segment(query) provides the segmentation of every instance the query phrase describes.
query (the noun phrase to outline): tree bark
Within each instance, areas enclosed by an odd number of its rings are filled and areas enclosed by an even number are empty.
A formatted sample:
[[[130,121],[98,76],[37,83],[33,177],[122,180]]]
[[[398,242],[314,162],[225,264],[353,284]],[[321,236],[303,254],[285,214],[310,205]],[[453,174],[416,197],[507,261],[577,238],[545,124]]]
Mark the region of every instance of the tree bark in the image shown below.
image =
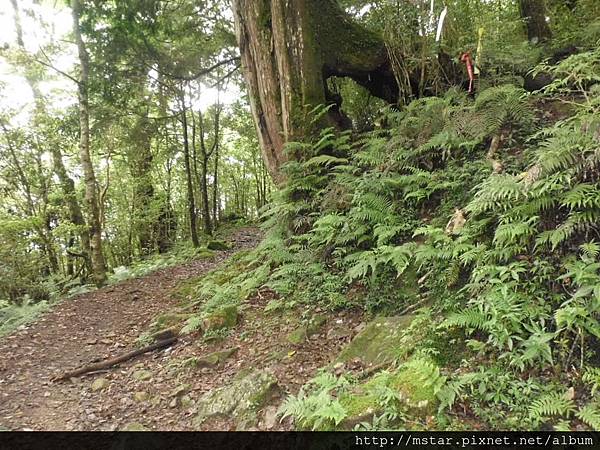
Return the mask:
[[[283,151],[285,143],[299,139],[309,132],[307,117],[314,107],[330,102],[325,81],[332,76],[348,76],[375,95],[389,102],[396,102],[399,94],[385,45],[381,37],[365,29],[352,21],[339,6],[335,0],[234,0],[234,15],[243,71],[249,93],[252,112],[265,162],[269,171],[277,183],[284,182],[280,168],[287,158]],[[327,119],[317,126],[336,125],[340,122],[333,109]]]
[[[551,30],[546,20],[547,13],[545,0],[519,0],[519,5],[521,17],[525,22],[528,39],[532,42],[544,42],[552,38]]]
[[[190,233],[193,246],[196,248],[200,245],[198,237],[196,219],[196,209],[193,189],[193,185],[190,160],[190,150],[188,134],[187,111],[185,103],[185,94],[182,89],[180,98],[181,104],[181,116],[183,131],[184,157],[184,161],[186,176],[188,206],[188,210],[190,223]]]
[[[102,249],[101,225],[100,218],[100,208],[98,198],[96,180],[90,150],[90,136],[88,83],[89,77],[89,57],[82,36],[80,22],[82,7],[80,0],[71,0],[73,30],[77,46],[80,65],[80,76],[78,86],[80,131],[80,159],[83,170],[85,183],[85,198],[88,209],[88,223],[90,231],[90,244],[92,271],[93,279],[97,285],[102,285],[106,280],[106,266]]]
[[[64,165],[60,149],[57,145],[52,145],[50,150],[53,158],[54,171],[58,177],[67,205],[71,222],[81,228],[80,235],[82,249],[86,256],[86,266],[90,270],[89,257],[90,250],[89,241],[89,236],[85,228],[85,221],[79,203],[77,199],[73,180],[69,177]],[[38,79],[30,73],[29,68],[26,68],[25,73],[26,80],[32,92],[35,106],[34,117],[34,125],[38,127],[39,116],[45,112],[45,108],[43,96],[39,88]],[[10,0],[14,11],[14,21],[17,38],[17,44],[23,52],[27,52],[23,40],[23,34],[18,5],[16,0]],[[72,246],[73,239],[69,239],[69,247]]]
[[[139,248],[142,255],[151,254],[154,249],[154,245],[152,237],[152,232],[157,226],[156,222],[158,219],[157,215],[151,208],[155,193],[151,174],[153,158],[151,149],[152,127],[148,118],[148,109],[145,105],[132,132],[132,138],[133,147],[129,156],[130,172],[134,182],[134,193],[133,200],[135,229],[138,235]]]
[[[87,269],[91,270],[90,252],[90,237],[86,228],[86,224],[82,210],[78,201],[74,182],[69,176],[63,162],[60,149],[54,144],[51,149],[54,170],[59,180],[67,206],[69,213],[69,217],[71,222],[78,227],[78,232]]]
[[[214,160],[213,177],[213,199],[212,210],[213,224],[214,230],[216,230],[219,221],[218,208],[219,201],[218,200],[219,191],[218,188],[218,175],[219,153],[219,144],[217,143],[215,150]]]

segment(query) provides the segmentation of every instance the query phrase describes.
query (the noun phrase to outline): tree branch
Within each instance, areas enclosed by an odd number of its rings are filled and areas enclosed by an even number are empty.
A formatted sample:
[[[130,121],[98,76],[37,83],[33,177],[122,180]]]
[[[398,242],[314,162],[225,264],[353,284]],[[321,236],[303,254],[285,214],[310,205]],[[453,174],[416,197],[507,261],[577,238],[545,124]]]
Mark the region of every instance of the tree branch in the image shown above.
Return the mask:
[[[55,71],[60,74],[64,76],[78,85],[80,85],[81,82],[72,76],[61,70],[57,68],[51,64],[50,59],[43,50],[43,49],[40,48],[40,52],[43,54],[47,61],[48,62],[44,61],[38,59],[34,57],[32,59],[36,62]]]

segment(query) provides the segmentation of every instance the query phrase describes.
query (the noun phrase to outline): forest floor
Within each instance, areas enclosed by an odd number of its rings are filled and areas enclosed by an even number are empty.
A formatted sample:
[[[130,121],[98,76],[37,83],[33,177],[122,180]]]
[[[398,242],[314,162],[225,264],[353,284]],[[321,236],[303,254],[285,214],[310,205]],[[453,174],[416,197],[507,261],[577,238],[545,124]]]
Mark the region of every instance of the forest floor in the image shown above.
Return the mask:
[[[288,314],[264,314],[264,308],[270,299],[269,292],[260,292],[247,302],[240,321],[224,340],[207,341],[195,334],[183,336],[171,347],[142,355],[107,370],[60,382],[50,381],[58,374],[135,349],[136,340],[159,314],[181,307],[182,298],[176,293],[187,280],[196,279],[218,266],[236,251],[254,247],[262,236],[254,227],[236,230],[228,239],[233,245],[232,250],[219,252],[215,256],[160,270],[143,277],[129,280],[62,301],[36,321],[0,339],[0,429],[19,430],[116,430],[139,425],[151,430],[190,430],[199,428],[194,423],[196,400],[203,394],[226,383],[242,370],[266,368],[276,376],[282,397],[287,393],[295,392],[339,351],[364,325],[360,312],[347,311],[329,315],[320,333],[297,345],[291,344],[286,338],[297,325],[302,311]],[[200,368],[187,367],[186,360],[226,349],[235,349],[235,354],[219,366]],[[271,407],[259,424],[260,429],[282,429],[290,426],[275,421],[276,408]],[[234,426],[226,419],[204,423],[200,428],[226,430]]]

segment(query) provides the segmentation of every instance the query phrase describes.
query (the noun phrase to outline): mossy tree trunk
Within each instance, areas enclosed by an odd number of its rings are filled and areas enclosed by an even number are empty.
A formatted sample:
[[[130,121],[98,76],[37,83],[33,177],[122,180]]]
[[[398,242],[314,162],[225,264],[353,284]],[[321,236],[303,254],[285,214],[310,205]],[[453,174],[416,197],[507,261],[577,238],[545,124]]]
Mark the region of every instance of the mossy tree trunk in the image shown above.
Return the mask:
[[[276,182],[283,182],[279,167],[287,160],[283,150],[285,143],[301,138],[311,131],[307,129],[307,113],[317,105],[330,103],[325,81],[332,76],[344,76],[352,78],[374,95],[394,103],[398,97],[398,88],[392,72],[386,47],[381,37],[353,22],[334,0],[234,0],[234,14],[243,70],[250,96],[251,106],[265,162],[269,171]],[[327,119],[327,124],[338,125],[342,122],[333,107]]]

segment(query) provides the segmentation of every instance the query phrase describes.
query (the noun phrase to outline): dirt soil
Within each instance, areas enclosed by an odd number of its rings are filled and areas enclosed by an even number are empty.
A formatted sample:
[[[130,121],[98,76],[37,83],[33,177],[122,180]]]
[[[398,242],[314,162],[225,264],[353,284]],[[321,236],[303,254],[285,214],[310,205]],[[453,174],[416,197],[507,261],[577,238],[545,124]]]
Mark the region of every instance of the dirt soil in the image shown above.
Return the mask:
[[[288,334],[299,326],[304,310],[265,313],[264,308],[274,294],[266,289],[244,303],[240,323],[221,340],[207,342],[198,333],[181,337],[174,346],[137,357],[105,371],[60,382],[50,381],[55,375],[135,349],[137,340],[157,315],[181,306],[181,298],[176,293],[177,287],[187,280],[198,277],[215,268],[236,251],[255,246],[261,237],[257,229],[247,228],[236,231],[228,240],[235,245],[231,251],[217,252],[215,256],[160,270],[141,278],[129,280],[62,301],[35,322],[0,340],[0,429],[21,430],[118,430],[133,422],[153,430],[193,430],[197,399],[204,393],[227,382],[242,370],[256,368],[269,370],[277,377],[281,391],[279,402],[288,393],[294,393],[323,366],[330,362],[338,352],[364,325],[360,312],[326,313],[326,322],[318,332],[300,344],[294,345],[287,340]],[[198,368],[185,364],[193,357],[202,357],[212,352],[237,347],[235,354],[216,367]],[[258,429],[286,429],[290,423],[273,421],[274,407],[270,407],[269,419],[259,421]],[[226,419],[203,423],[202,429],[229,430],[233,425]]]

